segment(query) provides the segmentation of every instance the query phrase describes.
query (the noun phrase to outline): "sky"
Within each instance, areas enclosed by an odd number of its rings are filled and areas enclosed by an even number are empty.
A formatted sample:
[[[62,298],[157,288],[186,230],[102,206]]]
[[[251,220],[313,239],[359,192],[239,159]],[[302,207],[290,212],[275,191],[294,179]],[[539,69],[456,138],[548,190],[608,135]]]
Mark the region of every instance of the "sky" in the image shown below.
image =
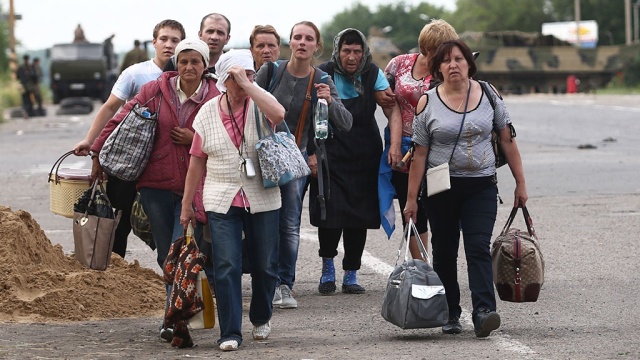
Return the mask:
[[[72,42],[76,26],[81,23],[86,39],[92,42],[101,42],[114,33],[113,44],[117,52],[127,51],[132,48],[135,38],[143,41],[152,39],[152,32],[154,25],[165,19],[175,19],[184,25],[187,37],[196,37],[202,17],[207,14],[213,12],[224,14],[231,21],[231,32],[230,47],[237,47],[247,44],[250,33],[255,24],[272,24],[283,37],[287,37],[292,26],[299,21],[310,20],[320,27],[338,13],[353,6],[358,0],[324,0],[320,1],[298,0],[265,1],[249,0],[102,0],[13,0],[16,14],[22,15],[22,20],[16,21],[15,37],[23,46],[17,48],[18,53],[48,48],[57,43]],[[414,6],[424,2],[451,10],[455,9],[454,0],[404,0],[405,4]],[[374,12],[380,4],[390,4],[398,2],[393,0],[361,0]],[[0,0],[4,13],[9,11],[9,0]]]

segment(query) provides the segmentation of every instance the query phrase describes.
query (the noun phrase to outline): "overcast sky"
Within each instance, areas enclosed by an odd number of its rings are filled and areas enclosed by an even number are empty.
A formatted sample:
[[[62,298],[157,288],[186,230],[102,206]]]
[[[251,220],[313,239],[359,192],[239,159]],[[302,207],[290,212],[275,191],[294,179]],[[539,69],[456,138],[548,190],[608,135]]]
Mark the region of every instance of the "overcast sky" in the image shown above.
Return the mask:
[[[113,42],[117,51],[125,51],[131,48],[134,39],[151,40],[153,27],[162,20],[170,18],[182,22],[188,37],[197,36],[201,19],[205,15],[211,12],[222,13],[231,20],[231,38],[230,45],[247,43],[252,27],[257,24],[272,24],[282,36],[287,36],[293,24],[303,20],[309,20],[319,26],[331,20],[334,15],[352,6],[357,0],[322,0],[318,2],[299,0],[268,1],[242,0],[213,1],[209,0],[59,0],[14,0],[15,13],[22,15],[22,19],[16,22],[15,36],[22,45],[17,51],[46,49],[57,43],[72,42],[76,25],[81,24],[87,39],[93,42],[100,42],[115,33]],[[450,10],[454,9],[455,0],[424,0],[434,5],[442,6]],[[375,12],[379,4],[397,3],[393,0],[367,0],[362,2]],[[3,12],[8,12],[9,0],[0,0]],[[422,2],[417,0],[405,0],[405,4],[416,5]]]

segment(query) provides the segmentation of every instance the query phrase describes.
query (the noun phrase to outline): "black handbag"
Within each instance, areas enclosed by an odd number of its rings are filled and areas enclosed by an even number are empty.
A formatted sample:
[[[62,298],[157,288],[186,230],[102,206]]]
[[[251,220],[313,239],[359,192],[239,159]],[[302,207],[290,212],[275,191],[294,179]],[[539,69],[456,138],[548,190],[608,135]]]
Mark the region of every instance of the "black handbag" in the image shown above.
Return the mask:
[[[428,328],[444,326],[447,322],[449,315],[448,306],[444,288],[440,279],[429,263],[422,260],[409,258],[409,239],[412,233],[416,236],[416,239],[420,239],[418,232],[411,219],[407,225],[398,250],[398,255],[395,268],[389,277],[383,299],[381,314],[384,319],[403,329]],[[417,241],[423,258],[429,260],[428,254],[421,241]],[[406,244],[404,262],[398,266],[402,248]]]

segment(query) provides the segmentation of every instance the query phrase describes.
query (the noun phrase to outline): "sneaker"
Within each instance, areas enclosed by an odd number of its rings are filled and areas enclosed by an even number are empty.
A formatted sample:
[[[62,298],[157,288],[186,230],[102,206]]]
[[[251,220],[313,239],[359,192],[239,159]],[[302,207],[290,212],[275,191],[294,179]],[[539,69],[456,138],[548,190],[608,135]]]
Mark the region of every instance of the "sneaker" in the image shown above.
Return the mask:
[[[347,285],[343,284],[342,287],[342,292],[348,294],[364,294],[366,289],[358,284],[355,284]]]
[[[280,308],[283,309],[290,309],[297,308],[297,301],[293,298],[292,291],[289,287],[288,285],[280,285],[281,299]]]
[[[474,328],[476,337],[483,338],[489,336],[492,331],[498,329],[501,322],[499,314],[497,312],[488,310],[489,309],[480,308],[474,318]]]
[[[279,286],[278,285],[275,289],[275,292],[274,297],[272,303],[274,305],[278,305],[282,304],[282,296],[281,291]]]
[[[459,320],[459,316],[449,316],[448,323],[443,326],[442,327],[442,332],[446,334],[460,334],[462,331],[462,326]]]
[[[266,340],[270,334],[271,330],[270,322],[267,322],[267,323],[257,326],[254,325],[252,332],[253,339],[256,340]]]
[[[170,328],[162,328],[160,331],[160,337],[165,340],[165,341],[170,342],[173,340],[173,328],[169,327]]]
[[[225,351],[234,351],[238,349],[238,345],[239,345],[237,340],[226,340],[228,341],[223,341],[219,346],[220,350]]]

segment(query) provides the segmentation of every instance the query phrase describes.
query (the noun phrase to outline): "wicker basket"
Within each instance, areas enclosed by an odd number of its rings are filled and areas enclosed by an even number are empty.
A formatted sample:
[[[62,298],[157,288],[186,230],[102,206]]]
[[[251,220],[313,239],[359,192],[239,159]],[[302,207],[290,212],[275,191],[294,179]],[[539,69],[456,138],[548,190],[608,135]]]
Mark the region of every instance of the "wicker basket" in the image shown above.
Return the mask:
[[[91,184],[91,169],[79,169],[59,168],[63,160],[74,152],[70,151],[57,160],[50,172],[48,180],[50,187],[50,211],[56,214],[64,216],[72,219],[74,214],[73,207],[77,200]]]

